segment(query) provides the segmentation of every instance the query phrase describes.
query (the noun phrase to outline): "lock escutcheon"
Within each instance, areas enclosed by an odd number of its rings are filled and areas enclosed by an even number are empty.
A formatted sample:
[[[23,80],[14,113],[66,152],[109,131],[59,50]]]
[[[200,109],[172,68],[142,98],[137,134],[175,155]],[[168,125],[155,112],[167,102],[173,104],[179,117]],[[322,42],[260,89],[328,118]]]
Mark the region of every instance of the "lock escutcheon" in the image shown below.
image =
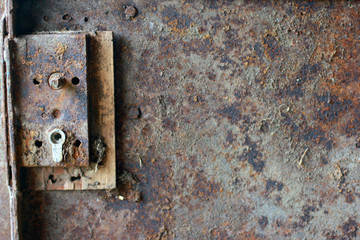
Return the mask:
[[[55,129],[51,131],[49,135],[49,141],[51,145],[52,153],[52,158],[54,162],[58,163],[62,161],[63,159],[63,153],[62,148],[65,141],[66,137],[65,133],[60,129]]]

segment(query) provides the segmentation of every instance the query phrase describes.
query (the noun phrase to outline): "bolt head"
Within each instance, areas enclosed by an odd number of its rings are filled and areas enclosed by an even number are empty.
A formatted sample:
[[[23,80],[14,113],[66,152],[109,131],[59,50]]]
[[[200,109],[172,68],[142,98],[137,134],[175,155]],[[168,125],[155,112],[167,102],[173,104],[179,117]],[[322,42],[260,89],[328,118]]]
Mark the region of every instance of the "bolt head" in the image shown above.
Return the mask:
[[[126,6],[125,11],[125,13],[126,19],[130,19],[134,18],[137,14],[137,9],[133,6]]]
[[[58,90],[64,87],[66,82],[65,78],[63,76],[61,73],[54,73],[50,75],[49,80],[49,85],[52,89],[57,90]]]

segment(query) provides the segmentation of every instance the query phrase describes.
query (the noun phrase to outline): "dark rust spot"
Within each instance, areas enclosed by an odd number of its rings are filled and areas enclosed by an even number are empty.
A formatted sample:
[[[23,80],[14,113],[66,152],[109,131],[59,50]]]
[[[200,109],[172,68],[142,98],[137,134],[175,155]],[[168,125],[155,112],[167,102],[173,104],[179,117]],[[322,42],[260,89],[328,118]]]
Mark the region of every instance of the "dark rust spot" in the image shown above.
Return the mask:
[[[265,161],[262,160],[263,155],[262,154],[259,150],[259,148],[257,144],[255,142],[251,141],[250,137],[247,135],[246,134],[245,141],[245,145],[249,146],[248,147],[247,149],[244,149],[244,151],[241,155],[237,157],[240,161],[246,161],[253,167],[254,171],[258,172],[262,172],[262,171],[265,166]]]
[[[260,131],[266,133],[264,132],[268,132],[270,127],[270,121],[268,120],[262,120],[261,122]]]
[[[349,218],[347,222],[344,223],[341,227],[343,233],[342,235],[342,239],[355,239],[357,235],[358,225],[356,221],[350,218]]]
[[[231,130],[229,130],[228,132],[227,130],[226,141],[230,144],[232,144],[234,142],[235,138]]]
[[[268,218],[265,216],[261,216],[258,221],[258,223],[263,230],[268,224]]]
[[[209,180],[206,178],[203,170],[198,171],[200,172],[195,172],[193,178],[194,178],[194,182],[192,190],[192,196],[199,199],[203,201],[208,200],[212,197],[216,197],[220,189],[220,188],[219,184],[218,184],[212,180]]]
[[[164,128],[170,130],[174,132],[176,129],[176,121],[175,123],[172,119],[166,118],[168,119],[164,119],[162,122],[163,129]]]
[[[317,111],[316,119],[323,122],[328,123],[332,123],[338,120],[341,115],[348,110],[353,107],[353,103],[351,99],[347,99],[339,100],[339,98],[329,93],[326,94],[321,96],[316,96],[316,99],[321,107],[323,108],[319,111]]]
[[[187,28],[190,26],[191,20],[189,17],[183,14],[179,14],[178,10],[174,7],[172,6],[170,6],[166,8],[161,12],[163,19],[163,21],[170,27],[171,27],[174,32],[177,32],[185,28]]]
[[[281,47],[279,43],[275,38],[275,37],[269,34],[268,34],[263,37],[263,43],[265,50],[265,55],[268,59],[273,60],[281,54]]]
[[[231,124],[238,124],[241,119],[242,113],[241,108],[241,104],[237,103],[234,103],[229,106],[226,106],[218,110],[217,112],[220,116],[225,117],[229,120]]]
[[[283,189],[284,185],[283,183],[273,180],[269,179],[266,182],[266,192],[269,193],[270,193],[276,190],[279,191],[281,191]]]
[[[313,218],[314,217],[310,214],[313,212],[317,211],[318,209],[314,206],[305,205],[302,210],[303,214],[304,215],[300,216],[300,220],[299,225],[301,227],[303,227],[310,222]]]
[[[345,197],[346,202],[351,204],[352,203],[355,201],[355,197],[352,191],[348,190],[347,192],[346,189],[343,193],[343,194]]]
[[[292,97],[296,97],[296,98],[305,96],[304,95],[304,88],[306,88],[305,84],[310,83],[313,81],[316,75],[321,69],[319,64],[304,64],[299,70],[295,78],[294,78],[290,81],[290,85],[287,88],[283,90],[286,94]]]

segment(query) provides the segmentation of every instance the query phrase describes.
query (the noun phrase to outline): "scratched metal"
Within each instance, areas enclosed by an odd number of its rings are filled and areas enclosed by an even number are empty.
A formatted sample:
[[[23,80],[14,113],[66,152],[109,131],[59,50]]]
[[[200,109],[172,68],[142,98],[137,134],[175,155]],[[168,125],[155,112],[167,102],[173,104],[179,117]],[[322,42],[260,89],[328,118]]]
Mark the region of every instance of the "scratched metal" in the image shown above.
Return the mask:
[[[359,238],[360,208],[359,142],[360,120],[359,78],[360,48],[360,2],[356,1],[175,1],[103,1],[37,0],[29,8],[32,24],[23,32],[77,30],[110,30],[114,32],[118,162],[119,192],[42,192],[25,194],[24,234],[29,239],[353,239]],[[124,12],[129,4],[137,9],[136,17],[127,17]],[[132,197],[132,191],[141,191],[140,200]],[[125,184],[126,179],[134,177],[135,181]],[[123,177],[125,173],[133,177]]]
[[[14,88],[15,110],[17,133],[17,147],[21,166],[87,166],[89,162],[88,135],[87,71],[86,54],[86,34],[39,34],[16,38],[15,44],[14,77]],[[52,160],[52,149],[49,139],[50,132],[56,128],[63,130],[67,136],[63,147],[63,162],[57,163]],[[56,72],[62,76],[64,84],[63,88],[55,90],[50,87],[49,77]]]

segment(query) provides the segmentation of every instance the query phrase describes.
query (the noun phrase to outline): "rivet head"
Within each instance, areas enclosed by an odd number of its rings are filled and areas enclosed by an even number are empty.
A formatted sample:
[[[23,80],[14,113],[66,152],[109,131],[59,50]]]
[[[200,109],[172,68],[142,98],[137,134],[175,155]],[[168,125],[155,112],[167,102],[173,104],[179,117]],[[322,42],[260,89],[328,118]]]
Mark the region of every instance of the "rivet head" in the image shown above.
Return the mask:
[[[65,78],[63,76],[61,73],[54,73],[50,75],[49,80],[49,85],[52,89],[57,90],[58,90],[64,87],[66,82]]]
[[[133,6],[125,6],[125,13],[126,19],[130,19],[134,18],[137,14],[137,9]]]

